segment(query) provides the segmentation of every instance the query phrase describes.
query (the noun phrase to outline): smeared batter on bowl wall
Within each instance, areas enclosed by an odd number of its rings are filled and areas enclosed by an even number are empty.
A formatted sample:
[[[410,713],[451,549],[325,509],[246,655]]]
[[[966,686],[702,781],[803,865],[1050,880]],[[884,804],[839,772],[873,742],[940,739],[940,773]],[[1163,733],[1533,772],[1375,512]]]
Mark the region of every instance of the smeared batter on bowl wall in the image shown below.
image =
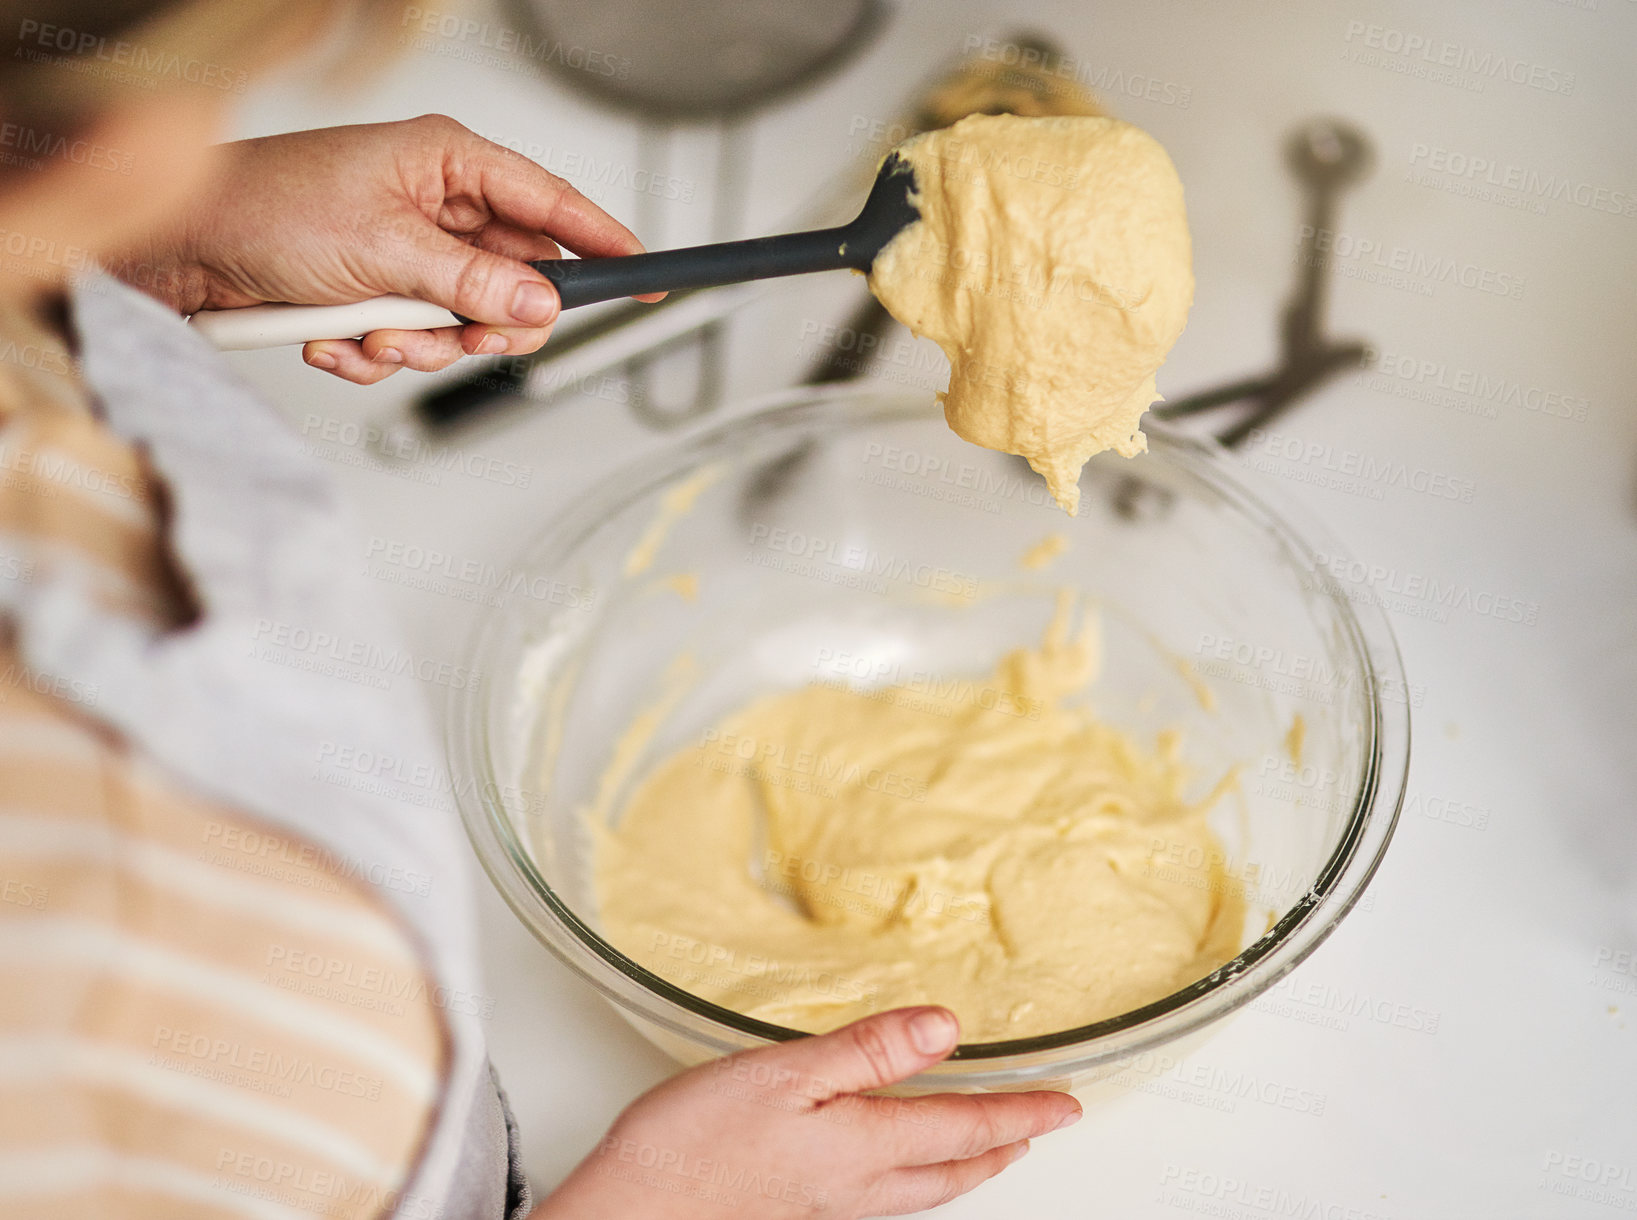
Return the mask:
[[[1209,804],[1184,801],[1185,772],[1174,733],[1148,748],[1064,700],[1091,680],[1098,660],[1092,622],[1071,635],[1072,602],[1065,598],[1042,646],[1009,653],[993,676],[867,691],[820,684],[756,701],[659,766],[636,789],[613,830],[597,825],[596,879],[603,932],[622,952],[686,990],[752,1017],[816,1033],[897,1005],[937,1002],[959,1014],[967,1042],[1025,1037],[1084,1025],[1149,1003],[1208,973],[1238,952],[1244,919],[1243,897],[1221,868],[1223,852],[1205,820]]]
[[[1078,507],[1078,475],[1087,458],[1107,448],[1131,457],[1147,448],[1139,417],[1159,397],[1154,376],[1182,331],[1193,296],[1190,241],[1180,180],[1162,146],[1135,126],[1107,117],[979,115],[909,140],[897,150],[915,169],[921,220],[900,232],[873,262],[869,285],[890,312],[915,333],[936,341],[951,361],[949,389],[941,399],[954,432],[977,445],[1022,455],[1045,479],[1055,499],[1072,515]]]

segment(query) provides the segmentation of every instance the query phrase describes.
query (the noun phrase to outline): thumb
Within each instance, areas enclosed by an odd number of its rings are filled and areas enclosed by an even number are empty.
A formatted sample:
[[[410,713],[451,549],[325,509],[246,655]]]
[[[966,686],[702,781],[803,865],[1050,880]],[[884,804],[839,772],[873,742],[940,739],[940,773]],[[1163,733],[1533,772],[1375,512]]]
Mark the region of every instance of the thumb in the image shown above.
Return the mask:
[[[869,1017],[828,1033],[751,1052],[744,1058],[777,1061],[773,1079],[785,1079],[807,1099],[818,1104],[840,1095],[862,1092],[899,1082],[946,1058],[956,1047],[960,1030],[955,1016],[946,1008],[931,1006],[892,1010]]]
[[[468,244],[432,225],[418,243],[414,257],[398,265],[397,283],[389,289],[436,304],[474,321],[504,326],[543,327],[559,314],[559,298],[554,286],[526,263]]]

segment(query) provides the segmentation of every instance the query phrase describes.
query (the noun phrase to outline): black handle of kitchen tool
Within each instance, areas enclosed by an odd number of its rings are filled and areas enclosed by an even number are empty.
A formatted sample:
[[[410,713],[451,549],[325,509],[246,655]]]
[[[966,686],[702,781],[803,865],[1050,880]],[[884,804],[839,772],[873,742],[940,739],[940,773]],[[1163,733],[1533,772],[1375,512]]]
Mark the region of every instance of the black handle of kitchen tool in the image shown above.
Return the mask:
[[[845,251],[848,228],[840,228],[659,251],[636,255],[588,259],[539,260],[530,264],[557,287],[563,310],[624,297],[691,288],[705,288],[849,266]]]
[[[826,229],[608,258],[541,260],[530,264],[556,285],[564,309],[620,298],[681,289],[716,287],[735,283],[846,268],[868,271],[875,257],[891,238],[920,216],[910,197],[915,184],[912,168],[894,153],[885,160],[859,216],[847,225]]]

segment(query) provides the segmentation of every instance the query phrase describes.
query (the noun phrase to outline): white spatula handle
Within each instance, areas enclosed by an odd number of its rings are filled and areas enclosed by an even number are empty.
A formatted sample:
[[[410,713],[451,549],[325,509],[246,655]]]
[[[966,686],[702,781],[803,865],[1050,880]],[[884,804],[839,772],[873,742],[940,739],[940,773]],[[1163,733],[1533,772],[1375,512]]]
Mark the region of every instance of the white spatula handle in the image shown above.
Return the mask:
[[[462,320],[441,306],[399,295],[389,295],[343,305],[307,305],[273,304],[225,310],[203,310],[191,316],[190,323],[219,350],[251,350],[304,343],[311,340],[352,338],[377,329],[418,330],[460,325]]]

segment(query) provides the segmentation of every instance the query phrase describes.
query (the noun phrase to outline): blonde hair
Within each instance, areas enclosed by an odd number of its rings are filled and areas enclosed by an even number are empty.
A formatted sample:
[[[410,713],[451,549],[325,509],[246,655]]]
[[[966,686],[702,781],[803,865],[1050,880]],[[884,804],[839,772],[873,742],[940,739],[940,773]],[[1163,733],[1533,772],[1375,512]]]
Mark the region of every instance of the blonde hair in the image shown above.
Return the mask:
[[[379,35],[405,8],[404,0],[0,0],[0,121],[34,125],[64,134],[81,129],[131,97],[178,90],[242,93],[257,73],[314,44],[322,32],[344,19],[352,60],[378,58],[389,40]]]

